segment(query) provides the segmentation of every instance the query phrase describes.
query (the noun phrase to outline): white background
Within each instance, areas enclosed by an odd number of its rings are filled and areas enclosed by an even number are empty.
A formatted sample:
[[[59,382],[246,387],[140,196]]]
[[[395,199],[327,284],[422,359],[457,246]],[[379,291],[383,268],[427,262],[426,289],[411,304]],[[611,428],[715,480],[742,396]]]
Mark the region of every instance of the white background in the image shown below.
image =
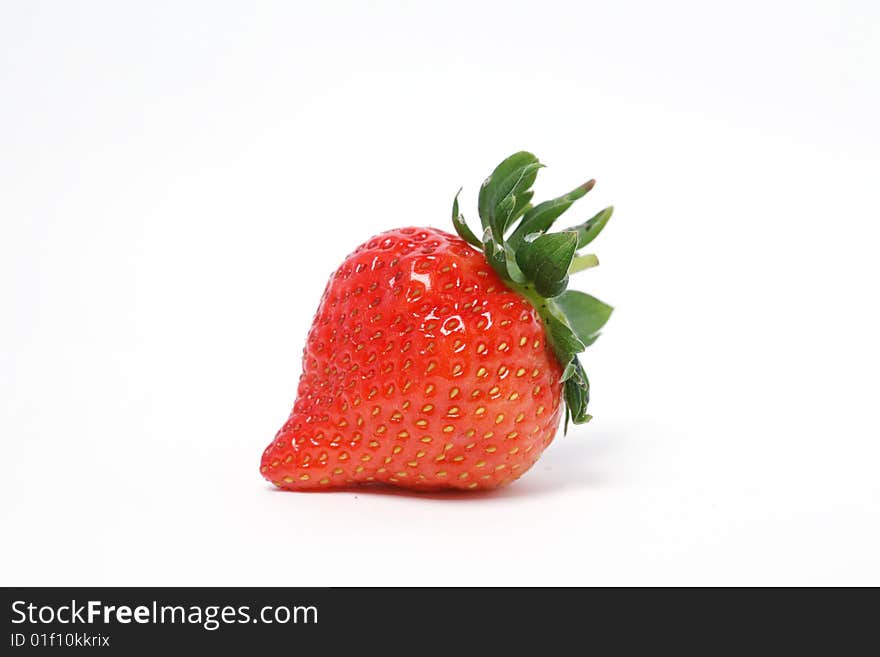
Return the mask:
[[[542,2],[149,2],[4,2],[0,11],[0,532],[0,582],[5,585],[760,584],[880,584],[880,378],[877,257],[880,250],[880,6],[875,2]],[[452,195],[463,184],[463,213],[474,221],[477,186],[500,159],[518,149],[533,150],[547,165],[536,184],[539,198],[555,196],[592,176],[599,185],[567,215],[573,223],[613,202],[616,215],[594,247],[603,263],[577,282],[618,309],[584,360],[593,384],[592,423],[557,439],[530,473],[507,489],[489,495],[423,496],[390,491],[296,494],[276,492],[258,474],[259,457],[292,406],[302,345],[326,277],[357,244],[383,229],[416,224],[448,228]]]

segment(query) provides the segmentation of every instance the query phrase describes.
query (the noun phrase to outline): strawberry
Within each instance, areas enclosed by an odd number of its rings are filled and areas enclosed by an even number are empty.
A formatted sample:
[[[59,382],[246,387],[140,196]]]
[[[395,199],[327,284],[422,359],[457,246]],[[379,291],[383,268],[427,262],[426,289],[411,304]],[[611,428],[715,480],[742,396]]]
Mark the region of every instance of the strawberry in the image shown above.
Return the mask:
[[[517,479],[532,466],[557,433],[562,416],[576,423],[587,422],[588,379],[576,355],[595,340],[612,309],[589,295],[567,289],[569,275],[598,264],[594,255],[577,255],[603,228],[613,212],[610,206],[586,222],[560,232],[548,232],[556,219],[594,186],[592,180],[560,198],[531,206],[531,187],[541,165],[532,153],[520,152],[503,161],[481,187],[478,204],[484,233],[478,240],[459,213],[457,194],[451,217],[458,236],[435,229],[411,227],[383,232],[357,248],[332,275],[323,295],[305,346],[296,402],[289,417],[262,455],[261,474],[281,489],[322,490],[376,482],[417,489],[492,489]]]

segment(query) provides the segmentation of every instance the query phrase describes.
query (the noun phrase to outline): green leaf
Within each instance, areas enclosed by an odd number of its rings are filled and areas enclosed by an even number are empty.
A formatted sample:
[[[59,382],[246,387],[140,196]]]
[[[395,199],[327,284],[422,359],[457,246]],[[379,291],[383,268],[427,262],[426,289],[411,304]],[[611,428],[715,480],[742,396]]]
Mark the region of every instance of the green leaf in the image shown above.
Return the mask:
[[[560,382],[564,382],[572,378],[577,372],[576,359],[573,358],[572,361],[567,364],[560,378]]]
[[[564,393],[566,404],[571,416],[571,420],[576,424],[581,424],[589,421],[590,417],[586,412],[589,401],[589,382],[586,374],[578,359],[574,357],[573,361],[577,374],[565,382]]]
[[[586,346],[594,341],[599,331],[608,320],[612,312],[613,308],[592,296],[582,292],[573,290],[568,290],[556,298],[551,302],[565,317],[566,322],[581,342]]]
[[[507,212],[502,215],[499,212],[499,204],[508,203],[507,198],[511,196],[515,197],[525,192],[529,189],[534,182],[538,169],[542,166],[534,155],[525,151],[521,151],[509,157],[496,167],[492,174],[485,180],[481,188],[478,199],[478,210],[483,227],[492,227],[497,239],[501,241],[504,225],[516,204],[515,198],[512,205],[506,206]]]
[[[501,238],[506,228],[513,220],[514,210],[519,203],[519,197],[529,192],[531,186],[535,181],[538,169],[544,166],[536,162],[512,173],[498,188],[499,199],[495,207],[494,216],[491,221],[496,234]]]
[[[496,235],[498,235],[499,239],[503,236],[504,226],[507,222],[509,217],[511,217],[517,202],[516,196],[511,194],[507,196],[499,202],[495,209],[495,218],[491,226]]]
[[[576,385],[572,381],[568,381],[565,385],[564,394],[567,407],[571,416],[571,421],[575,424],[582,424],[588,422],[592,417],[586,413],[589,400],[589,390]]]
[[[580,424],[586,422],[588,417],[586,412],[589,400],[588,391],[570,380],[565,384],[564,389],[565,400],[574,424]]]
[[[548,335],[555,354],[561,363],[567,363],[571,361],[577,353],[582,352],[585,348],[583,344],[578,338],[569,326],[549,313],[543,316]],[[574,376],[575,373],[569,372],[569,376]]]
[[[582,271],[589,268],[595,267],[599,265],[599,261],[597,256],[593,254],[589,254],[585,255],[579,255],[575,256],[569,269],[569,275]]]
[[[507,219],[503,228],[505,233],[524,213],[530,209],[530,202],[533,197],[534,192],[530,190],[516,196],[515,206]]]
[[[519,284],[524,285],[528,283],[527,279],[520,269],[516,262],[514,253],[507,244],[502,244],[502,248],[504,249],[506,256],[506,266],[510,280]]]
[[[613,206],[609,206],[584,223],[571,228],[570,230],[576,230],[578,234],[578,249],[582,248],[594,240],[606,225],[613,213]]]
[[[549,229],[558,217],[563,213],[577,200],[581,198],[589,192],[595,184],[595,180],[591,180],[568,193],[558,198],[541,203],[525,213],[523,220],[510,238],[510,242],[516,249],[527,233],[544,232]]]
[[[452,211],[452,216],[453,224],[458,235],[466,241],[481,250],[483,246],[480,240],[476,237],[467,224],[463,216],[459,212],[458,197],[461,192],[461,188],[455,195]]]
[[[567,379],[572,381],[581,387],[589,385],[586,374],[578,358],[574,356],[570,364],[572,366],[573,372],[572,376]]]
[[[546,298],[557,296],[565,289],[568,281],[568,271],[574,255],[578,236],[574,231],[541,235],[529,243],[525,241],[516,253],[516,261],[525,276],[532,281],[538,294]]]
[[[484,232],[482,243],[484,254],[487,260],[499,276],[506,280],[510,280],[510,276],[507,266],[507,256],[503,246],[496,241],[491,227],[487,227]]]

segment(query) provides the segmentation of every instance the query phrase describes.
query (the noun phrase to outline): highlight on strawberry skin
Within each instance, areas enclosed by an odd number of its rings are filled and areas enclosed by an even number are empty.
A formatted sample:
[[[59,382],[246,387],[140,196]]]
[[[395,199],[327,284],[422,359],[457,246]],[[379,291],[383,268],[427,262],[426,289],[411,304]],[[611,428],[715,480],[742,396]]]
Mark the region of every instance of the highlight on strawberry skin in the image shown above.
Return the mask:
[[[453,234],[435,228],[409,227],[385,231],[357,247],[332,274],[320,301],[303,351],[302,372],[292,413],[262,454],[260,473],[278,487],[291,490],[325,490],[380,483],[425,491],[443,489],[488,490],[510,483],[528,471],[564,425],[588,422],[589,381],[578,356],[597,339],[613,308],[590,295],[570,288],[570,276],[599,265],[597,256],[583,251],[603,229],[612,215],[611,206],[568,228],[552,230],[560,216],[595,186],[592,179],[557,198],[534,204],[532,186],[542,165],[533,154],[522,151],[505,159],[483,183],[478,196],[479,238],[460,213],[457,194],[452,207]]]

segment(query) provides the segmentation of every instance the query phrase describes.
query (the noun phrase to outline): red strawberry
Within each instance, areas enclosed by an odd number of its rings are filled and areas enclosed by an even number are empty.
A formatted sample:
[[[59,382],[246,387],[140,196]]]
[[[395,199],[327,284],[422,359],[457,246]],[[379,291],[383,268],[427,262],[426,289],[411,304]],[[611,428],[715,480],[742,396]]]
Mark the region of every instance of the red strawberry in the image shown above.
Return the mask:
[[[284,489],[329,489],[377,481],[424,490],[443,488],[491,489],[514,480],[531,467],[555,436],[563,412],[576,423],[586,422],[589,384],[576,355],[594,341],[612,308],[583,293],[567,291],[568,274],[598,264],[595,256],[574,254],[601,231],[611,214],[610,207],[583,224],[559,233],[547,232],[557,217],[592,188],[592,181],[555,200],[532,207],[530,189],[540,165],[533,155],[521,151],[504,161],[483,184],[478,202],[485,237],[478,241],[453,205],[453,222],[461,238],[432,228],[405,228],[382,233],[356,249],[334,273],[325,290],[307,340],[297,398],[289,418],[262,455],[261,474]]]

